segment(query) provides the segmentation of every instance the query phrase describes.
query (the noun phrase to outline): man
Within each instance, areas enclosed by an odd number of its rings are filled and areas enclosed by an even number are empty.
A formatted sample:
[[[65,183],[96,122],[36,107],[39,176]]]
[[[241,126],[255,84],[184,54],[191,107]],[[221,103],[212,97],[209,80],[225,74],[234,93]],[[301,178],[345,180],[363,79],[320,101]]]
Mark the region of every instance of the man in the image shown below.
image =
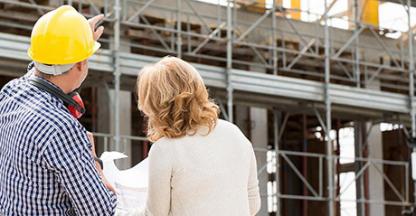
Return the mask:
[[[0,215],[80,215],[84,216],[103,215],[114,215],[116,200],[115,195],[106,187],[105,180],[101,179],[92,154],[94,144],[92,137],[76,119],[82,110],[83,105],[76,97],[72,98],[75,89],[79,88],[88,73],[88,59],[101,45],[96,41],[103,32],[103,26],[94,31],[97,22],[103,18],[102,14],[88,21],[71,6],[62,6],[42,16],[35,25],[32,32],[31,43],[28,53],[34,63],[34,67],[29,67],[27,75],[6,84],[0,92]]]

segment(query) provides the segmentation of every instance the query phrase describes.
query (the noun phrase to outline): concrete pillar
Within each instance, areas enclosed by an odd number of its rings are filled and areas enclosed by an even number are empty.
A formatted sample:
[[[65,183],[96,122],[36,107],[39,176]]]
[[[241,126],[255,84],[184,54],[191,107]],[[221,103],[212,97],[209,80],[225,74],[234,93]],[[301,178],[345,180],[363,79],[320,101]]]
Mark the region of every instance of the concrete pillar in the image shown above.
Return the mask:
[[[250,137],[254,147],[256,148],[267,149],[268,143],[268,122],[267,109],[264,108],[250,107],[250,111],[249,109],[251,123],[250,128]],[[265,167],[263,172],[258,174],[259,182],[260,192],[262,196],[261,203],[262,201],[261,209],[258,214],[258,216],[264,216],[268,215],[268,208],[267,189],[268,177],[267,170]],[[263,166],[266,166],[267,160],[267,152],[262,151],[260,152],[256,152],[258,170],[262,169]],[[265,68],[260,66],[251,66],[250,70],[259,73],[266,73]],[[255,62],[260,62],[260,59],[254,59]]]
[[[378,163],[379,164],[374,164],[368,168],[368,180],[369,184],[367,189],[370,200],[379,201],[384,201],[384,181],[381,173],[383,173],[383,165]],[[380,125],[378,124],[371,127],[371,123],[366,123],[366,130],[368,134],[368,140],[367,144],[368,148],[368,158],[375,159],[383,159],[383,152],[382,133],[380,129]],[[385,209],[383,204],[369,204],[369,210],[370,216],[385,216]],[[380,84],[379,80],[376,80],[367,85],[367,88],[371,89],[380,90]]]
[[[249,107],[241,105],[236,105],[235,110],[235,123],[246,136],[250,139],[253,144],[253,148],[260,148],[264,149],[267,148],[268,141],[267,120],[267,109]],[[259,182],[260,192],[262,196],[262,207],[257,216],[264,216],[268,215],[267,196],[267,184],[268,178],[267,169],[264,168],[262,173],[259,173]],[[267,159],[267,153],[263,151],[256,151],[257,165],[259,170],[266,165]]]
[[[114,99],[114,90],[108,90],[104,88],[100,88],[97,92],[98,92],[97,103],[98,101],[98,116],[97,120],[98,124],[98,130],[97,132],[110,134],[114,134],[115,127],[114,116],[114,106],[112,102]],[[131,114],[131,100],[132,96],[130,91],[120,91],[120,131],[121,135],[131,135],[131,121],[132,117]],[[121,148],[116,148],[113,143],[112,139],[108,139],[108,144],[112,144],[108,150],[119,151],[129,156],[130,158],[122,159],[117,162],[118,168],[122,169],[131,168],[131,159],[132,155],[131,148],[131,144],[130,140],[121,138]],[[98,151],[102,151],[104,142],[102,139],[98,139],[99,141]]]
[[[251,140],[255,148],[266,149],[268,144],[267,109],[251,107],[250,109],[251,125]],[[268,178],[267,169],[262,167],[266,166],[267,160],[267,152],[262,151],[258,151],[256,154],[258,170],[262,169],[263,171],[258,174],[259,181],[260,193],[262,195],[261,199],[262,205],[260,212],[257,214],[260,216],[264,216],[268,215],[267,190],[267,186]]]
[[[369,181],[368,188],[368,194],[370,200],[380,201],[384,201],[384,181],[381,173],[383,173],[383,165],[378,163],[379,164],[374,164],[368,168],[368,177],[369,175],[368,183]],[[373,126],[370,131],[371,124],[367,122],[368,140],[368,158],[377,159],[383,159],[382,135],[380,128],[378,124]],[[383,204],[370,204],[369,207],[370,216],[385,216],[385,209]]]
[[[120,135],[131,135],[131,100],[132,96],[130,91],[120,91],[120,105],[119,103],[120,109]],[[126,154],[128,158],[123,159],[118,162],[118,168],[122,169],[126,169],[131,167],[131,159],[132,155],[131,148],[131,140],[126,139],[121,137],[121,146],[116,150]],[[114,115],[110,115],[110,123],[111,127],[110,130],[111,134],[114,134],[115,128]],[[111,101],[113,101],[114,94],[114,90],[110,90]],[[111,106],[110,113],[114,113],[114,106]]]
[[[241,105],[236,105],[235,108],[235,123],[246,136],[247,137],[249,138],[250,137],[250,133],[249,128],[250,130],[249,119],[250,121],[249,114],[249,107]]]
[[[111,104],[110,100],[109,93],[106,88],[102,87],[101,88],[97,88],[97,131],[95,132],[101,133],[110,134],[110,110]],[[99,153],[110,150],[111,149],[105,149],[105,142],[109,146],[108,144],[112,141],[106,138],[96,138],[96,148]],[[107,139],[106,141],[103,139]]]

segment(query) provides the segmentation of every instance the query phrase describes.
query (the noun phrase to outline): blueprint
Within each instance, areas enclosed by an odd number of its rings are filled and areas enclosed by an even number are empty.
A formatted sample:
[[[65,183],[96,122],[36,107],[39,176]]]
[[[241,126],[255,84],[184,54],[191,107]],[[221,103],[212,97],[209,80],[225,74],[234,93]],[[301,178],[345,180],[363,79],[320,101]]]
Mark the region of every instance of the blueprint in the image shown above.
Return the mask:
[[[115,188],[117,192],[118,203],[117,207],[119,210],[142,209],[146,203],[148,183],[148,160],[146,159],[141,162],[133,167],[129,169],[125,170],[119,170],[116,165],[114,161],[120,159],[128,157],[122,153],[116,152],[104,152],[100,157],[103,161],[104,167],[103,171],[104,175],[107,179]]]

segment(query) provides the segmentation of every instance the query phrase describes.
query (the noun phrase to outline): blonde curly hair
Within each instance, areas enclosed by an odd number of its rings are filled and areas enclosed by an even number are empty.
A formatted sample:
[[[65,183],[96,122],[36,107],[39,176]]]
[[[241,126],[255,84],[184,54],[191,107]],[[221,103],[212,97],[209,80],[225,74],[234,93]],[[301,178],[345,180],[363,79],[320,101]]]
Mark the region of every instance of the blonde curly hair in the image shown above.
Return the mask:
[[[208,134],[215,126],[218,118],[219,110],[218,106],[210,99],[206,88],[200,75],[192,65],[176,57],[165,57],[155,64],[144,68],[140,71],[137,81],[138,103],[138,107],[148,118],[148,122],[147,135],[150,141],[156,141],[162,137],[173,138],[182,137],[186,135],[194,135],[202,125],[208,128]]]

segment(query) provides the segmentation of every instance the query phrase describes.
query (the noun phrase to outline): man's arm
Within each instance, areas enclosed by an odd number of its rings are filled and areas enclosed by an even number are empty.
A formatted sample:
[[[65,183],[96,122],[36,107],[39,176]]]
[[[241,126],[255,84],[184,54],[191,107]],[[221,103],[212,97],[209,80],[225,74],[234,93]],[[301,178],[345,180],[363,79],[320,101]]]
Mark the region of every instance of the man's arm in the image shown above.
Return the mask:
[[[90,145],[85,131],[77,129],[69,129],[61,131],[57,131],[52,137],[43,155],[44,161],[56,174],[56,176],[69,197],[77,215],[114,215],[116,200],[115,195],[105,187],[96,169],[94,160],[91,153]]]
[[[102,164],[100,164],[99,162],[95,161],[95,166],[99,175],[101,178],[103,183],[106,187],[108,189],[114,193],[116,193],[116,191],[114,187],[110,184],[106,178],[103,173],[103,169]],[[92,154],[93,158],[98,158],[96,154],[95,143],[94,137],[92,133],[91,132],[87,132],[87,135],[90,142],[92,146]],[[102,160],[101,162],[102,163]]]

